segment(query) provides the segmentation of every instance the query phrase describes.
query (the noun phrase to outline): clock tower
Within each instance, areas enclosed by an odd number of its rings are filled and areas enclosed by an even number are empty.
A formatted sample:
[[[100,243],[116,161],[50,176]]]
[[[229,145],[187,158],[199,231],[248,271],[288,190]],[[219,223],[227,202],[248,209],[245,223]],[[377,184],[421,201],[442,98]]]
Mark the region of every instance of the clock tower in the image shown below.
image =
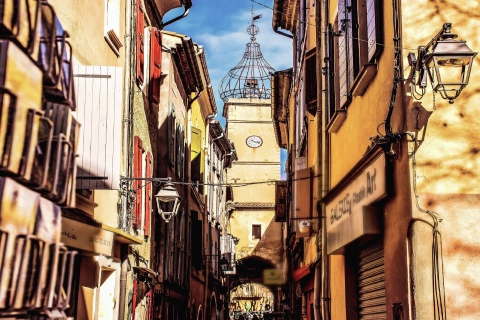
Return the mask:
[[[276,252],[278,245],[269,242],[276,240],[269,233],[274,229],[281,228],[280,224],[274,223],[275,181],[280,179],[280,149],[276,142],[273,124],[271,116],[270,76],[275,70],[265,61],[255,37],[260,30],[254,23],[261,16],[254,16],[252,11],[252,23],[246,30],[251,37],[242,60],[224,77],[220,85],[220,95],[224,102],[223,115],[226,119],[226,132],[230,140],[234,143],[238,158],[227,172],[227,183],[232,183],[235,209],[230,219],[231,234],[240,239],[236,249],[236,259],[242,259],[252,255],[259,256],[275,263]]]

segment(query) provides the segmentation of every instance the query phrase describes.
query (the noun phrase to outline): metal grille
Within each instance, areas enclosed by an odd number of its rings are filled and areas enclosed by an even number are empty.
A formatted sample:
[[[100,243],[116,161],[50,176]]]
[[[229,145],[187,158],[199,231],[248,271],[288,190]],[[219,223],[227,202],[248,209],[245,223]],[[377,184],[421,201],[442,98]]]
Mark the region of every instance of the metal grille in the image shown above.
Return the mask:
[[[366,320],[373,319],[377,320],[386,319],[386,306],[385,287],[384,264],[384,253],[383,242],[381,243],[376,243],[360,250],[360,253],[358,263],[358,295],[359,299],[358,303],[359,311],[359,320]]]

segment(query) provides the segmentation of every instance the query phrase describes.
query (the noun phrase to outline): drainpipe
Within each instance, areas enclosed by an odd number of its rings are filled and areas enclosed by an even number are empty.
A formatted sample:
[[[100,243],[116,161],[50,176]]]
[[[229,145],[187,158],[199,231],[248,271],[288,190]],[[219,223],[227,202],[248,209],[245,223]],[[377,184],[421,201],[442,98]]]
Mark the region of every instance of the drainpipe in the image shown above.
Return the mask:
[[[329,98],[331,89],[330,78],[330,74],[332,71],[327,67],[330,65],[326,64],[327,69],[325,73],[323,87],[322,86],[323,102],[324,100],[322,114],[323,115],[322,128],[322,198],[325,196],[329,189],[330,184],[329,177],[329,137],[326,128],[328,117],[329,106],[331,102]],[[330,299],[329,276],[329,257],[327,254],[327,237],[326,228],[327,224],[326,217],[326,207],[324,203],[321,203],[322,222],[321,231],[321,304],[322,320],[330,320]],[[331,45],[329,35],[328,37],[329,23],[329,0],[323,0],[323,24],[324,36],[323,34],[324,61],[329,61],[326,59],[333,59],[333,57],[329,57],[329,49]]]
[[[276,33],[289,38],[293,39],[293,35],[290,35],[284,32],[278,30],[278,27],[277,26],[273,28],[273,31]]]
[[[132,21],[133,17],[132,13],[132,9],[135,4],[134,0],[126,1],[125,9],[127,34],[125,36],[125,86],[124,115],[123,131],[124,133],[123,143],[124,157],[124,172],[127,177],[131,177],[132,164],[131,166],[132,160],[129,150],[132,150],[133,138],[132,140],[133,124],[133,113],[132,106],[133,100],[132,89],[132,76],[134,71],[132,62],[133,56],[132,52],[133,34]],[[128,250],[123,249],[121,252],[121,257],[122,262],[120,280],[119,313],[119,319],[125,319],[125,311],[126,297],[125,299],[128,264],[128,255],[124,252]],[[125,223],[127,216],[126,208],[122,207],[120,214],[123,215],[122,224],[120,227],[122,230],[126,230],[127,223]]]
[[[189,14],[189,8],[184,7],[184,12],[183,14],[168,21],[166,23],[162,23],[160,27],[160,29],[162,29],[168,25],[177,21],[185,17]]]
[[[321,74],[322,66],[321,62],[322,52],[322,32],[321,23],[322,19],[321,15],[322,6],[320,1],[317,1],[315,5],[315,14],[316,36],[317,41],[316,46],[316,71],[317,79],[316,77],[317,95],[317,154],[322,150],[324,137],[323,136],[322,126],[324,122],[322,118],[322,113],[320,107],[322,104],[322,79]],[[317,247],[317,262],[315,263],[314,274],[314,320],[321,320],[321,298],[322,266],[320,262],[321,258],[320,257],[322,253],[321,247]],[[322,160],[321,156],[317,156],[316,167],[316,175],[321,174],[322,178],[316,179],[316,184],[318,192],[321,192],[323,186],[322,181],[324,173],[322,173]],[[322,212],[321,207],[317,203],[317,217],[322,217]],[[318,238],[322,235],[316,234],[317,244],[318,246]]]

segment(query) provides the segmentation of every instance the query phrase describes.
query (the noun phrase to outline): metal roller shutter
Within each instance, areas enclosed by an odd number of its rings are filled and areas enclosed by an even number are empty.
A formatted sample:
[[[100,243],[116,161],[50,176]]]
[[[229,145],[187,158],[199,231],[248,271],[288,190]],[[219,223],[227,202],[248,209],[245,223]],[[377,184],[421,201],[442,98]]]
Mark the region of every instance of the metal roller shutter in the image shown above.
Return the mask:
[[[360,250],[358,262],[358,294],[359,320],[368,320],[373,319],[377,320],[386,319],[386,300],[385,287],[384,264],[384,253],[383,242],[380,243],[376,242],[376,243]]]

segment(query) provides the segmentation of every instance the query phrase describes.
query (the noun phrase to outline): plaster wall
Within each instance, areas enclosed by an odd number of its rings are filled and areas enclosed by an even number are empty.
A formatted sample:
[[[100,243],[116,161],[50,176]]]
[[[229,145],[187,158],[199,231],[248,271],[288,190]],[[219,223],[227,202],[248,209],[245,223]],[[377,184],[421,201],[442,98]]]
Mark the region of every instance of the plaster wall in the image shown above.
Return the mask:
[[[480,291],[480,266],[476,258],[479,253],[477,222],[474,212],[480,211],[480,200],[478,196],[480,192],[480,139],[478,139],[478,128],[480,123],[478,119],[480,92],[477,85],[480,80],[480,60],[478,56],[474,60],[470,82],[453,104],[449,104],[436,93],[435,98],[429,87],[422,100],[416,103],[413,98],[405,107],[413,113],[416,107],[432,112],[428,120],[427,126],[418,131],[420,143],[415,153],[416,166],[411,162],[412,178],[412,192],[418,192],[419,207],[412,193],[413,217],[418,220],[411,227],[411,278],[414,285],[412,295],[413,299],[412,316],[418,319],[429,319],[434,317],[432,283],[432,251],[434,218],[424,210],[432,211],[438,218],[438,227],[441,237],[441,254],[445,287],[446,317],[453,319],[477,319],[480,315],[480,305],[471,302],[471,297],[477,296]],[[403,47],[404,65],[408,66],[406,58],[408,52],[415,52],[418,45],[426,45],[442,27],[443,23],[449,22],[453,23],[452,33],[458,34],[458,39],[464,39],[473,51],[480,52],[480,40],[476,31],[480,26],[479,3],[470,1],[447,1],[423,1],[402,3]],[[411,143],[409,151],[414,150]],[[415,176],[412,169],[416,169]]]
[[[119,59],[104,39],[106,33],[105,20],[105,16],[106,0],[83,1],[63,0],[48,0],[53,7],[64,29],[70,34],[69,41],[72,46],[74,55],[81,65],[89,65],[123,66],[125,61],[125,56],[124,52],[125,46],[125,0],[118,0],[119,6],[119,34],[116,34],[124,46],[119,49],[120,53]]]

